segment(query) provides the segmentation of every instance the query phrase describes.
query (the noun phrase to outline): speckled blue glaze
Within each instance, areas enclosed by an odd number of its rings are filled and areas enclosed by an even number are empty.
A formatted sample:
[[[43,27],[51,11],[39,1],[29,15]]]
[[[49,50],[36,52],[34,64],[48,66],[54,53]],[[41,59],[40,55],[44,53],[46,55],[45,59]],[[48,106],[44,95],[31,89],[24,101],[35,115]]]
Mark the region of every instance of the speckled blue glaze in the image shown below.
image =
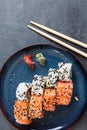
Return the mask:
[[[83,68],[79,62],[70,54],[53,46],[41,44],[42,45],[36,45],[30,46],[19,51],[10,57],[6,63],[4,65],[0,73],[0,105],[2,110],[4,114],[7,118],[13,125],[21,130],[66,130],[70,125],[76,121],[81,114],[86,104],[87,96],[87,81],[84,69]],[[57,63],[62,61],[64,62],[68,62],[72,63],[73,67],[73,72],[72,70],[73,75],[73,79],[74,87],[73,93],[72,100],[69,106],[57,106],[55,112],[45,112],[45,115],[43,119],[37,119],[33,120],[32,124],[27,126],[17,124],[14,118],[13,109],[14,102],[16,98],[15,94],[17,86],[20,82],[26,81],[27,82],[31,82],[35,74],[42,75],[47,75],[49,67],[50,68],[57,68]],[[27,66],[23,60],[23,56],[27,53],[28,54],[39,53],[39,52],[43,53],[46,58],[46,63],[45,67],[39,65],[39,64],[34,57],[33,60],[35,63],[35,68],[36,69],[32,70]],[[79,99],[79,102],[75,101],[75,97],[76,95]]]

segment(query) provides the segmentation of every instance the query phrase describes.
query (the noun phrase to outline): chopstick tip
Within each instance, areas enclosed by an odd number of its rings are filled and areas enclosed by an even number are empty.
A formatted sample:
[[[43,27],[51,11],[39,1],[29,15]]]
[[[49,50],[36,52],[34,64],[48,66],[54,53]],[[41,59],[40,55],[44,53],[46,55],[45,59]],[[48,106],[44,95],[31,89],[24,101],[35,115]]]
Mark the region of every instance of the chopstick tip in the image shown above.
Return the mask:
[[[26,26],[29,27],[29,25]]]
[[[30,23],[33,23],[33,21],[30,21]]]
[[[27,25],[28,28],[33,29],[33,27],[29,25]]]

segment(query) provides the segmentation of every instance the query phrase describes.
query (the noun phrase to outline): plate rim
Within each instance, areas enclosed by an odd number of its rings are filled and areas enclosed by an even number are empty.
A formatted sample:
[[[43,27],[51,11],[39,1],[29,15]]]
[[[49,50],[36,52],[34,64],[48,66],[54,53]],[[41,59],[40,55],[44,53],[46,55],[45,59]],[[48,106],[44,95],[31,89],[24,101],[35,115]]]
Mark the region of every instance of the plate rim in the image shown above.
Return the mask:
[[[35,43],[37,44],[31,44],[28,46],[20,49],[13,53],[11,53],[13,54],[6,59],[8,60],[6,60],[1,68],[0,73],[0,82],[1,84],[1,79],[5,68],[8,64],[9,62],[12,58],[13,57],[17,55],[18,53],[23,52],[26,50],[28,50],[32,48],[32,47],[39,46],[48,46],[56,48],[54,49],[59,49],[60,51],[64,51],[63,52],[68,54],[71,58],[75,59],[76,62],[79,63],[84,73],[86,78],[87,78],[87,74],[85,70],[85,68],[77,58],[71,53],[67,50],[63,50],[63,49],[58,47],[58,45],[54,44],[47,43],[49,44],[45,43],[37,43],[39,44]],[[4,108],[3,105],[1,98],[0,99],[0,108],[3,114],[3,115],[8,122],[16,128],[19,129],[19,127],[13,123],[12,119],[11,121],[10,119],[7,113],[6,113]],[[83,109],[80,114],[78,118],[66,127],[66,129],[72,127],[79,119],[82,115],[84,111],[86,106],[86,101]],[[21,128],[20,130],[25,130]]]

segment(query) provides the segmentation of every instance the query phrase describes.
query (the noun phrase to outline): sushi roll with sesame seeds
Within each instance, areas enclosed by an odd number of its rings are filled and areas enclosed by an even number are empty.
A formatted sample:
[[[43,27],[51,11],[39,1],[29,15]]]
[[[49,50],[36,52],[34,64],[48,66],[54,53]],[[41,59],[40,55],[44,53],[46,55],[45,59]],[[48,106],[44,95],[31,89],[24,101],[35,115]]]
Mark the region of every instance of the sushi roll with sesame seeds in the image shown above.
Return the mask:
[[[58,65],[59,69],[58,68],[59,80],[64,81],[71,81],[72,75],[72,64],[70,63],[66,63],[60,62]]]
[[[16,97],[17,99],[14,104],[14,116],[16,120],[16,122],[20,124],[27,125],[31,123],[32,121],[29,116],[28,114],[29,102],[29,98],[31,95],[31,90],[30,92],[32,85],[31,83],[27,83],[23,82],[19,84],[16,90]]]
[[[19,84],[16,90],[16,96],[17,100],[23,101],[24,100],[28,101],[27,94],[28,90],[31,89],[32,85],[31,83],[27,83],[23,82]]]
[[[44,116],[44,114],[42,106],[43,96],[41,95],[32,95],[29,103],[29,117],[31,117],[31,119],[39,118],[43,118]]]
[[[16,120],[16,121],[18,124],[27,125],[31,124],[32,121],[28,115],[28,103],[29,105],[28,101],[24,101],[16,100],[14,104],[14,116]]]
[[[31,119],[39,118],[43,118],[44,115],[42,103],[43,103],[43,93],[45,85],[45,78],[41,76],[35,75],[33,80],[32,83],[33,85],[31,91],[31,96],[29,104],[29,117],[33,118]]]
[[[56,88],[56,104],[59,105],[69,105],[71,101],[73,90],[73,85],[72,81],[58,81],[55,88]]]
[[[43,99],[43,109],[47,111],[55,111],[55,107],[56,99],[56,95],[55,88],[45,88]]]
[[[58,70],[56,69],[52,69],[52,68],[48,70],[48,75],[46,81],[46,87],[44,91],[43,102],[43,109],[47,111],[55,111],[56,99],[56,93],[55,89],[56,83],[58,79]]]
[[[59,70],[58,68],[59,79],[57,83],[56,84],[56,88],[55,86],[56,90],[56,104],[59,105],[69,105],[69,103],[70,103],[73,91],[73,85],[71,77],[72,79],[72,64],[70,63],[65,63],[61,62],[58,64]]]

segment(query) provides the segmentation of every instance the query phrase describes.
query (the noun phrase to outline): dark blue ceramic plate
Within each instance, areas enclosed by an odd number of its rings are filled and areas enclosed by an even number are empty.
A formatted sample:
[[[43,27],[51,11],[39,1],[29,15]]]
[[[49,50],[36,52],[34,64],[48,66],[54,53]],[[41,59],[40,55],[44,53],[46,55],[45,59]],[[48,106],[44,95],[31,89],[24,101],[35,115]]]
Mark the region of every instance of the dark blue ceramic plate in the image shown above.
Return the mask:
[[[30,46],[19,51],[10,57],[4,65],[0,73],[0,105],[2,110],[4,114],[10,122],[12,124],[16,127],[21,130],[65,130],[73,124],[78,118],[81,114],[85,106],[87,97],[87,82],[84,69],[83,68],[79,62],[70,54],[53,46],[47,45],[43,44],[45,45],[36,45]],[[14,102],[16,98],[15,99],[15,94],[17,86],[20,82],[27,81],[31,82],[35,74],[42,75],[47,75],[48,69],[51,68],[57,68],[57,63],[62,61],[65,62],[71,62],[73,65],[73,72],[72,70],[73,76],[74,89],[73,93],[72,100],[69,106],[57,106],[55,112],[45,112],[45,115],[43,119],[37,119],[33,120],[32,124],[26,126],[17,124],[14,118],[13,109]],[[34,57],[34,59],[33,59],[35,63],[35,68],[36,69],[32,70],[24,63],[23,58],[23,57],[26,53],[31,54],[36,53],[40,53],[38,52],[42,52],[46,58],[47,60],[45,67],[40,66]],[[76,95],[79,99],[79,101],[78,102],[74,99]]]

